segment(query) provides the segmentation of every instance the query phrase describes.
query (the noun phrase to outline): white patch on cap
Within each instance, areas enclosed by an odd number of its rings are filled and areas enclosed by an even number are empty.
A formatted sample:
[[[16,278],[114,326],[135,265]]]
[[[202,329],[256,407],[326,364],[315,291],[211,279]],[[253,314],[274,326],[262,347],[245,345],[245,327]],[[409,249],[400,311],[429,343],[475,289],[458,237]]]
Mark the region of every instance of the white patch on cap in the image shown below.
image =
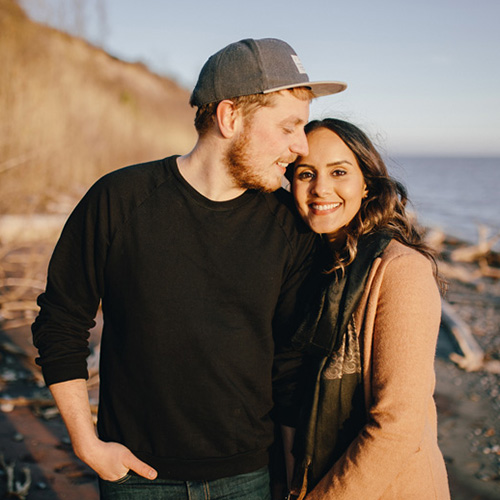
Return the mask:
[[[306,74],[305,68],[304,67],[300,59],[297,55],[291,55],[292,58],[300,74]]]

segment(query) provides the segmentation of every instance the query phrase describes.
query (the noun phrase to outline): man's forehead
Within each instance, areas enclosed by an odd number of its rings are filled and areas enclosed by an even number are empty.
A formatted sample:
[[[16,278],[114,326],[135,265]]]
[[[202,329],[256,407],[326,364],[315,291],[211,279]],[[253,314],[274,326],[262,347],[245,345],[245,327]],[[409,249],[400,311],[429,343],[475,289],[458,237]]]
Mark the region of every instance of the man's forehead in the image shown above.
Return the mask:
[[[295,119],[300,120],[305,114],[309,115],[309,109],[310,101],[306,99],[301,99],[286,91],[276,92],[271,102],[266,106],[261,107],[260,109],[265,110],[266,108],[275,113],[282,112],[284,116],[286,115],[290,117],[290,119]]]

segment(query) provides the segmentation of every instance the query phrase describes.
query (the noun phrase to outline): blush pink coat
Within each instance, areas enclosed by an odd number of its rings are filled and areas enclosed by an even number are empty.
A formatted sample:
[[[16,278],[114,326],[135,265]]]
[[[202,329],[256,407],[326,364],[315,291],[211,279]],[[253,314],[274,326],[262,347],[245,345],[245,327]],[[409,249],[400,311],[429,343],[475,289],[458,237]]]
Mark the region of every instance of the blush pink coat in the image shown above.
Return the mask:
[[[450,496],[444,460],[437,443],[437,418],[433,394],[435,386],[434,358],[440,323],[441,305],[440,297],[429,260],[419,253],[393,240],[381,256],[374,261],[362,299],[354,315],[356,329],[359,334],[368,422],[359,435],[320,483],[306,496],[307,500],[448,500]]]

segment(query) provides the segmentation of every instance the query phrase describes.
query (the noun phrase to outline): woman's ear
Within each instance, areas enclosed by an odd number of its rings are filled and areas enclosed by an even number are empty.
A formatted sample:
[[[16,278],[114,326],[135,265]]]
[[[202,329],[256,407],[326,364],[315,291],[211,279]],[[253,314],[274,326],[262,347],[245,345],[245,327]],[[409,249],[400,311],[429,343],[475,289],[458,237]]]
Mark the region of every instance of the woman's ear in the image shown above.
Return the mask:
[[[241,118],[241,115],[239,111],[231,100],[224,100],[219,103],[216,112],[216,117],[219,130],[223,137],[228,138],[232,138],[238,129]]]
[[[365,185],[362,198],[365,199],[368,197],[369,191],[367,187],[365,186],[367,185]]]

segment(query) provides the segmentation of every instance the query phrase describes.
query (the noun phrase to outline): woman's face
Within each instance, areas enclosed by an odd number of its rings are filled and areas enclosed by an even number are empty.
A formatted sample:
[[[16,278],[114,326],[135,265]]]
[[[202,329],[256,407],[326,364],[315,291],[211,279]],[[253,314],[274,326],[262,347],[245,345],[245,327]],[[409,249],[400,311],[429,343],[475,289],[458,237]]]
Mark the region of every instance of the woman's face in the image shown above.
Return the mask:
[[[367,195],[367,190],[363,175],[354,155],[338,135],[326,128],[319,128],[308,134],[309,155],[297,158],[293,177],[292,190],[299,213],[314,232],[319,233],[336,234],[354,218],[360,208],[362,200]]]

